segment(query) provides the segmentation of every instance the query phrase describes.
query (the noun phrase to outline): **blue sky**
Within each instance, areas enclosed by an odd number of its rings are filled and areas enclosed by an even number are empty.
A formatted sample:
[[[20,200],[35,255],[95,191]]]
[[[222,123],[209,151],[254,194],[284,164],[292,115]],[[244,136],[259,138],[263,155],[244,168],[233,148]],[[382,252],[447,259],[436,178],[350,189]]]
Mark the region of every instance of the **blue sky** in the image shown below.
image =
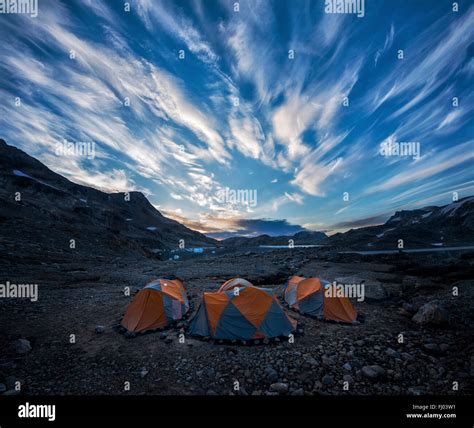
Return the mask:
[[[293,233],[304,228],[331,232],[384,222],[395,210],[450,203],[454,191],[462,197],[474,194],[473,94],[474,58],[474,2],[460,0],[458,13],[452,11],[452,0],[365,1],[364,18],[351,14],[326,14],[323,0],[239,1],[239,11],[235,11],[235,1],[222,0],[182,1],[130,1],[130,11],[124,11],[124,1],[39,1],[39,17],[0,15],[0,137],[41,160],[52,169],[74,181],[108,191],[142,190],[160,211],[200,231],[216,236]],[[57,155],[57,144],[64,141],[95,143],[95,158]],[[420,156],[381,156],[381,143],[419,142]],[[251,206],[233,201],[224,202],[218,197],[224,188],[257,191],[257,203]],[[453,96],[460,101],[453,107]]]

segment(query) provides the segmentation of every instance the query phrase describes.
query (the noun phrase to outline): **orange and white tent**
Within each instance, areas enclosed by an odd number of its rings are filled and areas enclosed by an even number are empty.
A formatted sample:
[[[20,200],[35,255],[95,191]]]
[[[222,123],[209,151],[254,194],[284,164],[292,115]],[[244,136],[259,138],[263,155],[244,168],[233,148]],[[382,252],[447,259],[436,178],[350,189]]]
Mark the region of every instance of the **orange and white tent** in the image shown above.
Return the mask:
[[[189,311],[189,304],[183,284],[179,279],[168,279],[157,279],[149,283],[141,290],[137,294],[132,302],[128,306],[121,324],[125,329],[131,332],[142,332],[156,329],[164,327],[173,322],[182,318]]]
[[[297,310],[302,313],[323,318],[323,319],[348,323],[354,322],[357,317],[357,313],[349,299],[346,297],[341,297],[334,293],[327,292],[332,284],[325,280],[317,278],[306,278],[298,276],[292,276],[289,280],[284,290],[283,295],[285,301],[291,308]]]

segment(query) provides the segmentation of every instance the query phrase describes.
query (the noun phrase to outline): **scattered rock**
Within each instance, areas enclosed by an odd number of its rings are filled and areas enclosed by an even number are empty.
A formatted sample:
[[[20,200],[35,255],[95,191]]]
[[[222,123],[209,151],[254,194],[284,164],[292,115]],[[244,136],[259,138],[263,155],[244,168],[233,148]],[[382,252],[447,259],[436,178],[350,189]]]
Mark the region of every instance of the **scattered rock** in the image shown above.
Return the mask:
[[[322,360],[322,364],[325,366],[331,367],[332,366],[336,363],[335,362],[333,358],[329,357],[323,355]]]
[[[316,381],[314,385],[314,390],[319,391],[322,387],[322,383],[320,381]]]
[[[326,374],[322,379],[322,384],[328,386],[333,384],[334,382],[334,378],[330,375]]]
[[[419,305],[416,305],[412,303],[404,303],[402,306],[402,307],[405,311],[409,313],[414,314],[418,311],[419,307]]]
[[[351,371],[352,369],[352,367],[350,363],[345,363],[343,366],[344,369],[348,371]]]
[[[400,353],[391,348],[387,348],[386,353],[388,355],[391,357],[396,358],[400,358]]]
[[[20,391],[13,389],[9,390],[6,390],[8,391],[4,392],[3,396],[10,396],[19,395],[20,393]]]
[[[371,283],[365,284],[365,298],[367,299],[378,300],[382,300],[387,298],[388,297],[388,293],[385,287],[381,283],[377,282],[375,282]]]
[[[339,277],[334,280],[339,284],[364,284],[364,288],[365,298],[375,300],[380,300],[388,298],[388,293],[385,287],[379,281],[375,280],[366,280],[362,278],[355,276],[349,276],[347,277]]]
[[[403,308],[399,308],[398,313],[403,316],[409,318],[411,318],[413,315],[413,313],[407,311],[402,307]]]
[[[353,377],[347,374],[343,376],[343,381],[348,382],[350,384],[354,383],[353,382]]]
[[[438,302],[432,301],[420,307],[417,313],[413,316],[412,321],[418,324],[423,325],[444,325],[448,323],[448,315],[446,311]]]
[[[5,379],[5,383],[7,390],[14,389],[18,388],[17,387],[17,383],[18,381],[20,385],[20,387],[23,382],[15,376],[7,376]]]
[[[434,355],[442,355],[443,353],[441,349],[437,344],[433,343],[427,343],[423,345],[423,349],[429,354]]]
[[[290,395],[295,396],[303,396],[304,394],[304,389],[302,388],[298,388],[300,389],[297,389],[291,392]]]
[[[270,366],[268,366],[265,370],[265,378],[270,382],[276,382],[278,379],[278,374],[274,368]]]
[[[270,392],[275,392],[280,394],[282,393],[286,393],[288,390],[288,384],[279,382],[278,383],[274,383],[270,385]]]
[[[16,353],[22,355],[30,352],[32,349],[30,342],[28,340],[20,338],[15,341],[13,345]]]
[[[408,390],[408,394],[412,395],[419,396],[424,394],[424,390],[422,388],[416,387],[409,387]]]
[[[440,349],[443,354],[447,352],[450,348],[450,345],[446,344],[447,343],[443,343],[439,345],[439,347]]]
[[[372,365],[370,366],[363,366],[362,371],[363,375],[371,379],[378,379],[382,378],[385,374],[385,371],[381,366],[377,365]]]
[[[247,396],[249,395],[245,388],[242,386],[241,388],[240,386],[239,392],[238,390],[239,395],[243,396]]]
[[[95,328],[95,333],[97,334],[101,334],[105,332],[105,327],[102,325],[97,325]]]
[[[1,363],[0,366],[0,371],[1,369],[10,370],[16,368],[16,365],[14,361],[7,361],[9,362]]]

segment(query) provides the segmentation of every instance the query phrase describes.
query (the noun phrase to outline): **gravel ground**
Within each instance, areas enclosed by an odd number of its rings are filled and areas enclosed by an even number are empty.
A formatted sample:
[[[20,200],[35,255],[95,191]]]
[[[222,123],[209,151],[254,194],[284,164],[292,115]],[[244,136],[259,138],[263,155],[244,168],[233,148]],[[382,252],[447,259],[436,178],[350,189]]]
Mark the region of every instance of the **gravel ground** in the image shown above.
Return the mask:
[[[0,299],[0,393],[87,395],[226,395],[233,394],[252,395],[379,394],[384,395],[473,394],[473,302],[472,255],[430,256],[400,255],[367,257],[326,253],[310,250],[281,250],[264,253],[244,252],[213,257],[196,258],[178,262],[111,258],[98,262],[92,257],[80,257],[71,262],[44,264],[0,262],[1,278],[12,278],[10,282],[34,282],[39,284],[39,301],[33,302],[22,299]],[[366,320],[357,325],[345,325],[320,321],[289,311],[297,319],[303,332],[291,343],[285,338],[266,344],[226,344],[195,339],[186,335],[186,320],[167,330],[127,338],[115,329],[132,297],[124,296],[123,289],[128,286],[135,292],[150,279],[169,274],[181,276],[196,310],[203,291],[216,289],[224,280],[238,276],[280,291],[282,285],[291,274],[320,276],[331,281],[339,277],[362,279],[366,284],[366,300],[353,303]],[[414,322],[432,307],[441,314],[430,323]],[[453,295],[453,287],[457,287],[458,295]]]

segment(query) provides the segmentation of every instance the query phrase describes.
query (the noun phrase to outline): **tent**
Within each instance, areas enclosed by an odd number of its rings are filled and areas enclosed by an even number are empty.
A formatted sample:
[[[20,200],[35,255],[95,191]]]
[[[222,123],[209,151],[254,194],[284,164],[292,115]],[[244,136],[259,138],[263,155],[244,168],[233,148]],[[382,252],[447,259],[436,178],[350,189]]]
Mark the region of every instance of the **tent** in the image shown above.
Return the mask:
[[[293,276],[288,282],[284,290],[283,295],[285,302],[293,309],[295,309],[304,314],[315,316],[328,320],[350,323],[355,321],[357,317],[356,311],[348,298],[337,296],[336,293],[324,293],[332,284],[328,281],[317,278],[306,278],[298,276]]]
[[[128,306],[121,324],[126,330],[133,332],[142,332],[164,327],[169,324],[182,318],[189,311],[189,304],[184,287],[181,281],[173,276],[169,278],[157,279],[149,283],[141,290],[137,294],[132,302]]]
[[[250,282],[244,279],[240,278],[234,278],[232,279],[227,281],[219,288],[219,292],[222,292],[234,289],[236,287],[245,287],[254,286]]]
[[[196,314],[190,324],[189,333],[196,336],[211,337],[215,339],[234,340],[245,340],[271,338],[282,336],[287,336],[295,330],[297,322],[286,314],[271,289],[256,287],[246,280],[239,278],[235,278],[223,284],[218,292],[204,292],[203,300]]]

